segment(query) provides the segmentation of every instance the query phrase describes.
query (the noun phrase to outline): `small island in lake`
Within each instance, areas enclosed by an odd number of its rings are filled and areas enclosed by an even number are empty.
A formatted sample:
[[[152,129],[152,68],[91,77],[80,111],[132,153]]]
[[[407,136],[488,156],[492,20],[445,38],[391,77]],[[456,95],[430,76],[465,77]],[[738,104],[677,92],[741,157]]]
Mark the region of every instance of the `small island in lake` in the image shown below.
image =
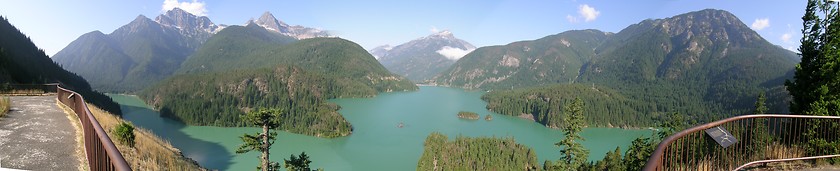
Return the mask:
[[[458,113],[458,117],[464,119],[476,120],[480,119],[480,117],[477,113],[465,111],[462,111]]]
[[[489,114],[488,113],[485,117],[486,122],[487,121],[489,121],[493,120],[493,117]]]

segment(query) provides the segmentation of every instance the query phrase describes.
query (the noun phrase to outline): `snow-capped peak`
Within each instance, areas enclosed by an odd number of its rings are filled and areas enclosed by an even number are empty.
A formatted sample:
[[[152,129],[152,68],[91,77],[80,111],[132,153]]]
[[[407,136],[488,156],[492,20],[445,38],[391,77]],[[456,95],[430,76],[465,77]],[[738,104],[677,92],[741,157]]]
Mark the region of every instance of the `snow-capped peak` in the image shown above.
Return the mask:
[[[383,57],[387,56],[389,51],[394,48],[390,45],[386,45],[379,46],[369,50],[367,51],[377,59],[381,59]]]

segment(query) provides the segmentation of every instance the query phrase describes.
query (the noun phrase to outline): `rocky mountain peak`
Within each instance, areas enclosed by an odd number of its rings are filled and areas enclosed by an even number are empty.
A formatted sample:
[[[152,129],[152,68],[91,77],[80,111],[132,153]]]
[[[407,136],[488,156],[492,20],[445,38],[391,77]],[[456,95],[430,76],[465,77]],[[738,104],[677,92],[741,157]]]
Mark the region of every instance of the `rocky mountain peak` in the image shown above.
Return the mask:
[[[703,10],[687,13],[664,19],[654,21],[657,27],[673,37],[681,37],[687,39],[698,36],[705,37],[714,42],[729,42],[735,45],[747,44],[763,40],[756,32],[751,29],[733,14],[727,11],[712,9]]]
[[[190,35],[197,34],[201,32],[212,33],[218,32],[221,28],[212,22],[208,17],[202,16],[197,16],[190,13],[179,8],[174,8],[160,15],[155,18],[155,22],[156,22],[164,26],[175,27]]]
[[[141,14],[142,15],[139,15],[133,20],[128,24],[131,25],[133,23],[138,23],[136,24],[142,23],[153,22],[152,20],[145,16]]]
[[[452,65],[457,60],[476,49],[475,46],[463,40],[457,38],[449,31],[440,31],[393,47],[387,46],[381,46],[368,51],[377,58],[391,72],[405,76],[411,80],[417,82],[421,82],[432,77],[436,74]]]
[[[454,35],[449,30],[446,30],[439,32],[435,34],[436,36],[447,37],[454,37]]]
[[[455,39],[454,35],[451,31],[447,30],[444,30],[439,32],[431,34],[431,35],[424,37],[426,39],[432,38],[443,39]]]
[[[260,16],[257,20],[251,19],[246,22],[246,25],[255,24],[265,28],[268,30],[276,32],[299,39],[302,39],[318,37],[332,37],[327,31],[323,31],[318,29],[301,26],[297,25],[293,26],[287,24],[277,19],[274,15],[267,11]]]
[[[131,32],[135,32],[143,28],[153,27],[159,25],[153,21],[145,16],[143,15],[138,15],[134,20],[127,24],[115,30],[115,33],[122,34],[122,32],[126,32],[127,33]]]
[[[278,32],[288,32],[289,26],[289,25],[283,22],[278,20],[274,15],[267,11],[266,11],[255,21],[253,22],[255,23],[266,28],[267,29]]]

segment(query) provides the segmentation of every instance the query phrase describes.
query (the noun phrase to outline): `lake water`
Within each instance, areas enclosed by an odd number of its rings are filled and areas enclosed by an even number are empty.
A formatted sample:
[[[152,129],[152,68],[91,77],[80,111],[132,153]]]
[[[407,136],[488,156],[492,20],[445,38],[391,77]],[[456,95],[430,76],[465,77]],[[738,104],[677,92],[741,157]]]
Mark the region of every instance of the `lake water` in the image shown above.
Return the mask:
[[[329,139],[282,132],[271,150],[271,160],[280,162],[292,154],[296,155],[305,151],[312,161],[313,168],[323,168],[327,170],[414,170],[423,150],[423,142],[431,132],[440,132],[448,135],[451,139],[459,135],[471,137],[481,136],[514,137],[517,142],[530,147],[536,151],[540,165],[545,160],[557,160],[559,156],[559,148],[553,145],[563,137],[561,131],[547,128],[535,122],[490,112],[485,109],[486,103],[479,98],[484,92],[470,92],[454,88],[422,86],[418,92],[405,92],[383,93],[373,98],[347,98],[330,100],[343,108],[339,111],[354,127],[354,133],[349,136]],[[139,99],[133,96],[119,95],[110,95],[114,100],[121,104],[124,118],[143,128],[148,129],[171,142],[174,146],[182,150],[184,155],[197,161],[203,166],[211,169],[228,170],[253,170],[258,163],[257,152],[240,155],[235,154],[235,150],[241,142],[238,136],[259,131],[255,128],[238,128],[203,126],[188,126],[173,120],[163,118]],[[583,134],[584,139],[583,145],[590,150],[590,160],[600,160],[607,153],[619,145],[624,152],[632,140],[641,136],[650,136],[651,130],[631,130],[612,128],[585,128]],[[477,113],[483,117],[479,120],[468,120],[460,119],[456,116],[459,111],[469,111]],[[492,115],[493,121],[485,121],[484,116],[488,114]],[[401,128],[397,127],[401,123],[405,125]]]

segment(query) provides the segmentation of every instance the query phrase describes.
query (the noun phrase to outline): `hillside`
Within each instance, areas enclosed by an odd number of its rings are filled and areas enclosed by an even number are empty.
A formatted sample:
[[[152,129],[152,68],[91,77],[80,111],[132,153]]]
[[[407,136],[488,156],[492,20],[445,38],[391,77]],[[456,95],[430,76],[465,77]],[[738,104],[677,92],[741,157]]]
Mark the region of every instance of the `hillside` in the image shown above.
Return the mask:
[[[608,109],[609,114],[598,115],[621,116],[630,115],[640,119],[630,120],[616,120],[608,117],[588,121],[596,125],[631,126],[652,126],[652,120],[665,113],[677,112],[688,115],[691,121],[704,121],[750,112],[759,91],[766,91],[774,95],[771,99],[771,112],[786,112],[784,92],[780,88],[784,79],[791,77],[791,71],[797,60],[796,54],[768,42],[730,13],[722,10],[702,10],[679,15],[669,18],[643,21],[630,26],[615,34],[606,34],[598,39],[588,39],[589,44],[569,41],[568,45],[583,45],[579,48],[567,49],[565,43],[544,44],[546,48],[536,48],[520,45],[532,42],[518,42],[503,46],[480,48],[459,61],[451,68],[436,77],[436,83],[440,85],[479,89],[501,90],[524,87],[528,89],[513,91],[494,91],[487,94],[491,101],[522,101],[522,97],[528,97],[535,94],[548,96],[542,98],[568,99],[570,95],[591,99],[599,94],[589,91],[557,94],[555,89],[570,88],[566,86],[551,86],[551,84],[578,84],[584,87],[596,87],[601,90],[610,89],[629,99],[625,103],[616,105],[599,101],[587,107],[594,109]],[[525,114],[540,115],[539,111],[555,111],[550,115],[559,115],[563,111],[539,106],[545,102],[530,100],[523,105],[535,108],[512,107],[504,114],[515,115]],[[532,64],[561,60],[564,65],[542,66]],[[547,37],[536,41],[556,40],[562,35],[571,33],[565,32],[558,35]],[[547,56],[522,55],[528,48],[534,54],[556,54]],[[537,120],[543,124],[554,126],[551,120]],[[544,85],[547,87],[527,88],[532,85]],[[558,54],[577,54],[576,58]],[[491,109],[502,110],[497,106],[487,106]],[[552,118],[548,117],[533,116],[537,118]]]
[[[559,83],[571,83],[576,79],[583,64],[589,61],[595,54],[594,48],[612,35],[596,30],[573,30],[531,41],[514,42],[507,45],[484,47],[477,49],[459,60],[449,68],[443,71],[432,80],[436,85],[459,87],[470,89],[502,89]]]
[[[273,67],[280,64],[297,66],[305,70],[337,77],[352,83],[367,86],[364,91],[380,92],[414,90],[418,89],[413,84],[403,78],[390,73],[359,45],[347,40],[336,38],[313,38],[300,40],[288,44],[288,37],[270,32],[261,27],[253,25],[243,26],[232,26],[224,30],[209,40],[203,47],[187,60],[177,72],[180,74],[222,72],[237,70]]]
[[[141,15],[131,22],[106,35],[98,31],[94,31],[81,36],[56,54],[53,58],[57,63],[91,81],[93,87],[98,90],[110,92],[130,92],[139,90],[171,75],[191,53],[220,28],[212,23],[205,17],[198,17],[180,9],[176,8],[157,17],[155,21]]]
[[[456,52],[468,52],[474,50],[475,46],[463,40],[456,38],[450,31],[443,31],[431,35],[416,39],[394,47],[382,46],[378,48],[371,49],[370,53],[377,56],[379,61],[389,70],[397,74],[402,75],[415,82],[421,82],[431,78],[452,65],[460,56]]]
[[[297,41],[296,39],[277,33],[269,31],[255,24],[250,24],[246,26],[229,26],[212,37],[187,60],[183,62],[176,72],[178,74],[232,70],[247,66],[263,67],[274,65],[280,63],[279,61],[268,61],[272,58],[263,58],[265,54],[256,54],[266,52],[266,49],[273,49],[283,45]]]
[[[357,44],[343,39],[335,38],[313,38],[289,42],[289,37],[270,31],[256,25],[231,26],[209,39],[207,43],[185,62],[177,75],[163,81],[141,92],[139,96],[161,111],[164,116],[171,117],[191,125],[242,126],[239,115],[258,107],[279,107],[286,111],[279,120],[284,123],[281,129],[296,133],[325,137],[345,136],[351,133],[352,127],[337,111],[340,107],[325,100],[332,98],[347,97],[373,97],[379,92],[417,90],[416,86],[404,78],[391,74]]]
[[[0,17],[0,41],[0,84],[35,84],[58,83],[67,88],[75,91],[83,95],[87,101],[103,108],[113,113],[120,113],[120,107],[108,97],[103,94],[92,90],[88,82],[81,77],[65,70],[55,63],[25,35],[15,27],[4,17]]]
[[[739,114],[745,112],[751,107],[758,92],[782,85],[784,78],[788,78],[787,73],[791,71],[796,63],[796,54],[768,42],[729,12],[718,10],[704,10],[657,20],[647,20],[631,26],[616,34],[616,38],[605,43],[598,55],[592,59],[582,71],[580,82],[612,87],[622,92],[638,92],[638,97],[648,101],[673,101],[676,97],[697,100],[695,101],[675,100],[681,102],[671,106],[684,106],[698,102],[708,103],[703,108],[712,109],[705,112]]]
[[[482,100],[487,101],[487,109],[494,112],[533,120],[548,127],[559,128],[563,122],[564,110],[565,105],[572,102],[577,97],[584,101],[584,111],[586,111],[586,120],[590,126],[603,127],[622,127],[638,125],[653,125],[646,112],[655,110],[657,104],[649,102],[632,100],[622,93],[606,87],[577,84],[554,84],[552,85],[490,92],[482,96]]]

